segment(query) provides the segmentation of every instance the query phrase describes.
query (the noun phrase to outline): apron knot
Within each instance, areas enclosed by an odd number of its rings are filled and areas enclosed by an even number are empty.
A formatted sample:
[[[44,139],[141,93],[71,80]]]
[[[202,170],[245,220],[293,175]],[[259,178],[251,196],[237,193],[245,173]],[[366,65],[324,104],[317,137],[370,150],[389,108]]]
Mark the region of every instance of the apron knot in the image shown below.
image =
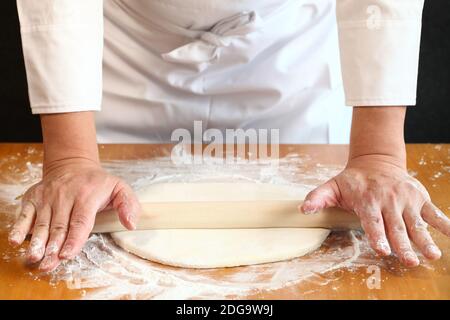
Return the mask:
[[[214,25],[210,30],[199,32],[192,42],[188,43],[169,52],[161,55],[164,60],[172,62],[188,64],[198,64],[211,62],[219,57],[219,48],[226,47],[230,45],[235,38],[242,38],[255,31],[260,27],[261,20],[255,11],[249,12],[242,12],[221,20]]]

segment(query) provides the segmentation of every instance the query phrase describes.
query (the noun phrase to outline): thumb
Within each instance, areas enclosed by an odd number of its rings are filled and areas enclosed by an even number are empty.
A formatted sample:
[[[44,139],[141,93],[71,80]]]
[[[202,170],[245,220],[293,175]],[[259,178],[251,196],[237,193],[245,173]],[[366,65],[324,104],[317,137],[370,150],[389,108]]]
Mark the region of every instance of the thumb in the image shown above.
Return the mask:
[[[120,221],[123,226],[130,230],[135,230],[139,214],[141,210],[140,204],[132,189],[125,182],[119,181],[113,191],[112,207],[118,212],[118,216]]]
[[[335,181],[332,179],[321,185],[307,194],[303,203],[299,208],[301,212],[305,214],[316,213],[316,212],[325,208],[337,206],[338,204],[338,196],[339,192]]]

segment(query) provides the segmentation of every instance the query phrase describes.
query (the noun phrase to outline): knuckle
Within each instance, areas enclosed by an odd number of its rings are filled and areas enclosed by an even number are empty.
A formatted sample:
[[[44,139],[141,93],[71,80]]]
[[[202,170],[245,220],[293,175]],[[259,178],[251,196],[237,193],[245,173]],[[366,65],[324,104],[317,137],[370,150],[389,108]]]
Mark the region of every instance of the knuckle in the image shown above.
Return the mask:
[[[36,204],[40,203],[42,199],[43,190],[42,183],[38,185],[32,186],[31,188],[27,190],[23,196],[21,203],[23,207],[24,206],[28,203]]]
[[[22,210],[21,209],[19,216],[17,218],[16,222],[20,222],[27,219],[28,217],[28,215],[26,211]]]
[[[50,226],[48,222],[44,221],[38,221],[40,222],[36,222],[35,227],[38,228],[49,228],[49,226]]]
[[[61,188],[64,184],[58,179],[54,179],[47,182],[47,190],[57,190]]]
[[[370,203],[375,203],[376,201],[376,197],[373,191],[369,188],[369,189],[364,190],[361,195],[365,202]]]
[[[389,192],[390,192],[395,195],[396,195],[402,192],[402,183],[399,183],[398,181],[394,181],[396,182],[392,183],[390,189],[389,187]]]
[[[377,211],[373,210],[367,210],[363,216],[364,216],[364,220],[366,220],[366,222],[372,225],[379,225],[381,222],[381,217],[379,213]]]
[[[404,233],[406,230],[405,226],[403,224],[397,223],[399,224],[394,224],[393,228],[393,232],[398,233]]]
[[[56,199],[61,200],[67,198],[67,196],[69,193],[69,192],[68,188],[66,184],[64,184],[60,186],[55,194]]]
[[[389,204],[390,203],[394,203],[396,202],[398,197],[398,193],[396,189],[395,191],[395,186],[394,188],[387,190],[385,194],[385,197]]]
[[[369,235],[372,235],[380,228],[369,221],[370,220],[364,219],[362,217],[361,221],[361,225],[365,232]]]
[[[90,192],[90,187],[87,185],[81,185],[78,190],[79,190],[79,193],[84,194],[86,194]]]
[[[44,190],[44,185],[43,183],[39,183],[33,186],[28,190],[27,195],[30,197],[40,197],[42,194]]]
[[[85,216],[80,215],[73,218],[70,223],[70,227],[76,229],[85,229],[89,227],[89,219]]]
[[[401,220],[400,222],[401,217],[400,213],[395,210],[391,209],[387,209],[383,211],[383,215],[384,219],[388,222],[388,224],[392,226],[396,224],[401,224]]]
[[[46,215],[50,212],[52,212],[52,209],[49,203],[47,202],[41,202],[43,203],[36,204],[36,210],[38,217],[42,217]]]
[[[92,193],[92,191],[91,187],[86,185],[83,185],[78,188],[76,200],[80,202],[84,202]]]
[[[35,223],[35,224],[33,228],[34,232],[43,231],[48,231],[49,227],[49,223],[47,222],[39,222]]]
[[[422,197],[426,199],[429,199],[429,195],[427,189],[423,186],[421,182],[416,179],[412,178],[405,181],[405,182],[408,186],[408,190],[417,194],[417,195]]]
[[[417,188],[412,184],[408,178],[399,180],[396,185],[399,191],[403,193],[408,192],[416,192],[417,190]]]
[[[53,234],[63,234],[67,233],[68,229],[67,225],[62,223],[55,223],[57,224],[52,224],[50,228],[50,233]]]
[[[45,205],[46,203],[50,203],[54,201],[56,193],[57,190],[53,189],[55,188],[46,188],[43,192],[41,200],[39,204]]]
[[[404,234],[406,232],[406,228],[404,223],[396,219],[389,222],[391,223],[388,224],[388,228],[387,228],[389,232],[392,236],[397,236],[397,237]]]
[[[68,194],[71,194],[69,193],[64,193],[64,191],[60,191],[56,193],[52,203],[51,205],[54,212],[57,214],[61,213],[61,211],[64,212],[64,208],[68,206],[67,205],[68,203],[74,201],[68,197]]]

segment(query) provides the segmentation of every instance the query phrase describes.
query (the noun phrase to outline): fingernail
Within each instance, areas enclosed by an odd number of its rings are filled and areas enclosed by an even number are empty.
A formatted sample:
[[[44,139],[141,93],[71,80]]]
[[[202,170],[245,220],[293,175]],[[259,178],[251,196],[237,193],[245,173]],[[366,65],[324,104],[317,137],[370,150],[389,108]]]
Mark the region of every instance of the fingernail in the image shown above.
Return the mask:
[[[52,265],[53,261],[53,257],[47,257],[43,259],[43,260],[40,264],[38,268],[41,270],[45,270],[50,271],[52,270],[48,270],[51,265]]]
[[[50,259],[51,258],[47,257],[45,258],[44,258],[42,262],[40,264],[38,268],[41,270],[46,269],[48,267],[50,260]]]
[[[433,245],[429,245],[426,247],[426,251],[428,255],[436,258],[440,258],[442,254],[440,250],[437,246]]]
[[[54,255],[56,252],[57,254],[57,252],[59,248],[56,243],[52,243],[48,245],[47,248],[45,255],[48,256]]]
[[[419,262],[419,261],[416,255],[412,252],[406,252],[403,254],[403,258],[407,261],[413,263],[415,264],[413,265],[417,265]]]
[[[132,230],[135,230],[136,228],[135,215],[132,213],[127,216],[127,220]]]
[[[316,210],[313,206],[312,208],[312,202],[309,200],[305,200],[301,208],[304,214],[312,214],[316,212]]]
[[[44,253],[44,249],[42,241],[39,239],[35,239],[31,242],[30,246],[29,251],[30,256],[35,257],[41,257]]]
[[[69,259],[71,258],[73,249],[72,246],[69,245],[64,247],[60,254],[60,257],[65,259]]]
[[[312,209],[308,210],[303,210],[303,213],[306,215],[312,214],[316,213],[316,210]]]
[[[389,255],[391,254],[391,250],[389,244],[386,239],[382,239],[378,240],[376,245],[377,249],[387,255]]]
[[[22,235],[17,231],[11,231],[8,238],[9,243],[15,245],[19,244],[21,241],[21,239]]]

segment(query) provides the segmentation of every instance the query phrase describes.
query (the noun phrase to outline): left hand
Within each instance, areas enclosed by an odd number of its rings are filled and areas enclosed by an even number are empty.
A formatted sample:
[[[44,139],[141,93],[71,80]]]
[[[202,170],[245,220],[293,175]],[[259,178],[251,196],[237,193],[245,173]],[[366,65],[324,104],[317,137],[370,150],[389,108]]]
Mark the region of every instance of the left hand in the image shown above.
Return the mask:
[[[358,157],[349,161],[345,169],[338,175],[309,193],[300,209],[305,213],[311,213],[327,207],[338,207],[354,213],[360,218],[362,227],[366,234],[372,248],[381,255],[390,255],[392,250],[404,265],[409,267],[418,266],[420,262],[412,247],[411,242],[415,244],[423,255],[429,259],[435,260],[441,258],[441,252],[434,242],[427,229],[428,224],[450,237],[450,219],[433,204],[425,188],[419,181],[408,175],[406,168],[399,166],[382,155],[368,155]]]

